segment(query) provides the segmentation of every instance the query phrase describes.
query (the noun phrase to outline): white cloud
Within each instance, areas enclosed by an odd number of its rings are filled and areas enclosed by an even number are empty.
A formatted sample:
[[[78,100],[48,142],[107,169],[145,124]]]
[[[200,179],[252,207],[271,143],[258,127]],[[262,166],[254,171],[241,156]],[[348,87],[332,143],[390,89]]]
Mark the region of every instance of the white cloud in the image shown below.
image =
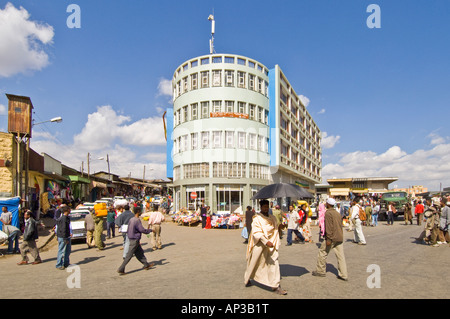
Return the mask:
[[[59,160],[65,165],[78,169],[84,164],[84,172],[87,173],[87,162],[88,152],[90,156],[90,172],[107,171],[106,157],[109,156],[111,173],[126,177],[131,172],[133,177],[141,178],[145,164],[149,171],[152,167],[152,177],[166,179],[165,153],[149,153],[148,147],[162,147],[166,144],[162,119],[161,117],[146,118],[132,123],[130,117],[118,114],[111,106],[99,106],[96,111],[88,115],[88,120],[79,134],[75,135],[71,145],[62,145],[60,141],[53,136],[57,135],[46,132],[34,132],[31,147],[39,153],[44,152]],[[104,160],[98,160],[101,156]]]
[[[450,144],[442,144],[434,146],[432,149],[426,150],[421,149],[409,154],[404,151],[398,146],[393,146],[381,154],[378,154],[372,151],[358,151],[341,155],[337,162],[328,164],[323,167],[322,173],[324,181],[329,178],[358,177],[398,177],[398,184],[405,187],[418,184],[427,187],[438,188],[441,181],[444,185],[450,185]]]
[[[172,81],[164,78],[162,78],[159,83],[158,86],[158,96],[164,95],[165,96],[169,96],[171,97],[173,93],[172,90]]]
[[[164,128],[162,118],[158,117],[145,118],[128,125],[124,124],[131,121],[130,117],[118,114],[110,105],[98,107],[97,111],[88,115],[88,119],[81,132],[74,137],[74,146],[89,150],[94,150],[103,148],[114,143],[115,141],[120,140],[123,145],[145,146],[158,145],[165,145]]]
[[[306,107],[308,107],[308,106],[310,103],[310,99],[303,95],[300,95],[299,98],[302,104]]]
[[[0,115],[7,115],[8,111],[8,109],[5,105],[1,104],[0,105]]]
[[[442,137],[436,133],[432,132],[427,136],[430,140],[430,144],[432,145],[436,145],[441,144],[446,142],[446,139]]]
[[[322,137],[321,146],[325,149],[329,149],[334,147],[339,141],[341,137],[339,136],[328,136],[327,132],[322,132]]]
[[[325,109],[321,109],[318,113],[319,114],[323,114],[327,111]]]
[[[30,70],[41,70],[49,64],[48,54],[43,50],[43,46],[51,44],[54,36],[54,31],[52,26],[42,24],[29,20],[30,14],[22,7],[19,9],[15,8],[11,3],[7,3],[4,9],[0,11],[0,77],[9,77],[16,74],[26,72]]]

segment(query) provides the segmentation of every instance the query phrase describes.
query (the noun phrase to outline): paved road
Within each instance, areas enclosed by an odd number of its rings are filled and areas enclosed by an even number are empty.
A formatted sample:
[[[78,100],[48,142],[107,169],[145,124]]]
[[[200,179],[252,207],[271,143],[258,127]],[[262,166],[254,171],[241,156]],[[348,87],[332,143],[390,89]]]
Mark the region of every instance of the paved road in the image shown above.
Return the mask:
[[[116,271],[122,260],[122,236],[107,240],[107,249],[100,251],[90,249],[83,243],[74,244],[70,263],[77,265],[74,272],[56,269],[56,246],[49,246],[48,250],[40,253],[44,263],[37,265],[16,266],[21,257],[17,255],[0,257],[0,299],[29,297],[57,299],[83,298],[94,299],[99,298],[200,299],[248,299],[349,298],[353,299],[366,298],[424,298],[422,292],[427,286],[428,298],[448,298],[450,278],[450,248],[447,244],[435,248],[413,242],[420,233],[423,226],[410,225],[406,226],[397,221],[392,227],[382,223],[377,227],[363,227],[368,245],[362,246],[351,243],[354,233],[344,232],[345,240],[344,248],[349,272],[349,282],[336,279],[337,265],[334,255],[329,255],[326,278],[310,276],[315,267],[318,248],[316,244],[296,244],[286,247],[284,238],[279,257],[282,277],[282,287],[288,291],[288,296],[279,296],[258,285],[244,287],[243,278],[246,266],[245,257],[246,246],[240,236],[240,230],[213,229],[205,231],[199,227],[178,226],[167,221],[162,229],[163,249],[151,252],[150,239],[143,237],[143,246],[148,260],[157,263],[153,270],[141,270],[142,265],[134,258],[128,265],[126,276],[119,276]],[[380,272],[380,287],[369,288],[367,282],[376,283],[373,271],[368,272],[369,265],[378,265]],[[314,239],[317,239],[318,229],[316,225],[313,229]],[[79,282],[81,287],[72,287]]]

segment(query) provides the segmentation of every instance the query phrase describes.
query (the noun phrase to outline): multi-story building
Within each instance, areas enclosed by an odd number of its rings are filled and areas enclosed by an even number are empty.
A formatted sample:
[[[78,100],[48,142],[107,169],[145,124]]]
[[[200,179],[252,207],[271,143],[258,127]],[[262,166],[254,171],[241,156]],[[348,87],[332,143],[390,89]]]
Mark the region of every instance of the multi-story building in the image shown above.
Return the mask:
[[[278,66],[270,70],[258,61],[242,56],[230,54],[211,54],[191,59],[181,64],[175,71],[172,82],[173,88],[173,109],[168,109],[167,130],[167,177],[173,179],[174,201],[176,210],[184,207],[193,209],[200,200],[210,206],[213,212],[232,212],[241,206],[244,211],[247,205],[254,206],[258,203],[251,201],[251,196],[264,186],[274,182],[297,183],[313,191],[314,185],[320,182],[321,162],[320,131],[295,92]]]

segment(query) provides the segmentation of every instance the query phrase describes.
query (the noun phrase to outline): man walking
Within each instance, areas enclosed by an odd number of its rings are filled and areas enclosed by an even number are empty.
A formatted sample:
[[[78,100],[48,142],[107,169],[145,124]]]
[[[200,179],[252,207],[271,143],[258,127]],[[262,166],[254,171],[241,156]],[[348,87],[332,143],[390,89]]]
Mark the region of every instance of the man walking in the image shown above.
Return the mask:
[[[93,217],[94,212],[92,211],[90,211],[85,217],[84,224],[85,222],[86,234],[86,241],[88,248],[91,248],[95,246],[94,236],[95,226],[95,225]]]
[[[252,279],[271,288],[275,292],[282,295],[288,294],[285,290],[281,289],[280,284],[281,279],[280,268],[278,261],[279,247],[281,242],[279,237],[277,221],[274,216],[269,214],[269,200],[260,200],[261,211],[254,216],[252,224],[252,230],[249,236],[249,241],[246,254],[247,266],[244,278],[244,282],[247,287],[251,285],[250,279]]]
[[[162,249],[161,232],[161,223],[165,221],[165,218],[163,214],[158,210],[159,211],[154,211],[150,214],[148,222],[148,229],[152,229],[152,248],[154,251],[158,249]]]
[[[58,248],[56,268],[62,270],[70,266],[71,242],[71,238],[72,236],[70,226],[70,216],[69,218],[70,210],[70,206],[63,206],[61,209],[61,216],[57,220],[56,228],[56,232],[58,243]]]
[[[325,225],[325,240],[323,241],[318,253],[316,270],[312,272],[313,276],[325,277],[326,271],[326,263],[327,257],[330,251],[333,250],[336,256],[338,264],[338,274],[337,278],[346,281],[348,280],[347,267],[343,247],[343,231],[341,215],[334,209],[335,201],[333,198],[328,198],[326,202]]]
[[[354,226],[354,243],[356,243],[360,245],[366,245],[366,241],[363,233],[362,226],[362,222],[359,217],[360,209],[362,210],[361,206],[358,203],[357,199],[355,198],[352,202],[351,213],[350,218],[353,222]]]
[[[118,211],[118,216],[115,220],[115,224],[118,226],[120,234],[121,233],[122,233],[123,239],[123,258],[125,259],[126,256],[129,249],[129,240],[127,234],[128,224],[130,220],[130,219],[134,217],[134,215],[130,210],[129,204],[124,205],[126,206],[120,206],[116,207],[117,213]]]
[[[143,269],[147,270],[154,266],[154,263],[148,263],[143,250],[140,244],[141,233],[148,234],[153,231],[150,229],[146,229],[141,225],[140,216],[142,211],[140,206],[134,208],[134,217],[129,220],[127,234],[129,241],[129,249],[127,254],[123,262],[119,268],[117,272],[121,275],[125,275],[125,268],[128,263],[134,255],[144,266]]]
[[[289,219],[288,223],[287,240],[287,246],[293,245],[292,244],[292,233],[295,233],[300,239],[304,243],[305,239],[298,229],[300,225],[299,224],[300,218],[299,214],[297,210],[294,210],[294,208],[291,204],[289,207]]]
[[[27,253],[30,253],[34,260],[33,265],[41,263],[42,261],[40,257],[38,247],[37,249],[36,241],[38,237],[38,232],[37,223],[31,216],[31,211],[27,210],[24,214],[24,221],[25,223],[23,237],[23,241],[20,250],[22,257],[22,261],[17,264],[19,265],[23,265],[28,263],[28,258]]]

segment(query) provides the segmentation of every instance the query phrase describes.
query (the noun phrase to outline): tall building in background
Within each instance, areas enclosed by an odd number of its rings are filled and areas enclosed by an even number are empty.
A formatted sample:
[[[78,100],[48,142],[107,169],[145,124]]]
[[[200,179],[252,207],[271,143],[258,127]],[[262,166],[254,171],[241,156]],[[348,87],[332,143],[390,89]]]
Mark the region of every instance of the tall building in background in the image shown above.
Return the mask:
[[[301,100],[290,84],[278,65],[270,69],[254,59],[234,54],[211,54],[191,59],[181,64],[175,71],[172,82],[173,94],[173,108],[167,111],[167,177],[173,179],[174,202],[176,210],[183,208],[194,209],[199,200],[210,206],[213,212],[232,212],[241,207],[244,211],[247,204],[256,207],[257,203],[251,201],[251,197],[265,185],[278,182],[295,183],[314,193],[315,184],[321,183],[321,160],[320,131]]]

